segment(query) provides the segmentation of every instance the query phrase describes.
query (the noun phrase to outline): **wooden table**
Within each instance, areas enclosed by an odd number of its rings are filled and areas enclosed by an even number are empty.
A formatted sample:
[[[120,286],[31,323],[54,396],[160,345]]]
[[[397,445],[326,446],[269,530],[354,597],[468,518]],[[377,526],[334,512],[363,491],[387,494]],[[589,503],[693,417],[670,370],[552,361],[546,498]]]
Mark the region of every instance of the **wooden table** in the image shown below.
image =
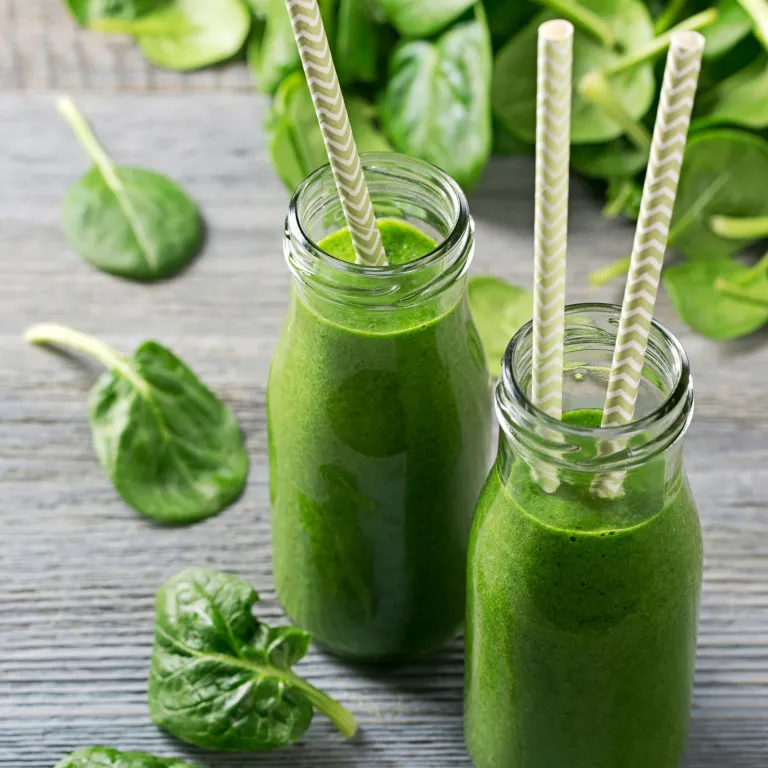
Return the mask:
[[[9,84],[0,93],[0,678],[0,768],[48,768],[75,747],[98,744],[184,757],[209,768],[348,767],[469,768],[462,737],[462,642],[423,661],[388,670],[360,669],[313,651],[299,669],[309,679],[349,705],[362,722],[361,736],[347,744],[321,716],[298,746],[252,756],[211,754],[187,748],[151,726],[145,701],[155,590],[162,581],[187,565],[224,569],[246,577],[262,595],[261,615],[273,622],[283,618],[275,597],[270,564],[264,396],[270,355],[286,308],[289,277],[281,255],[281,230],[288,197],[270,167],[261,126],[267,103],[245,90],[179,92],[180,76],[167,76],[163,92],[74,94],[116,160],[155,167],[180,181],[201,205],[209,228],[205,252],[183,276],[158,285],[139,286],[93,271],[66,246],[57,218],[62,194],[86,167],[84,156],[52,106],[51,79]],[[686,461],[703,520],[706,560],[697,676],[687,768],[764,768],[768,763],[768,486],[765,379],[768,369],[765,333],[725,346],[698,339],[679,322],[662,295],[657,315],[681,337],[692,359],[698,408],[687,442]],[[186,528],[162,529],[139,517],[118,499],[93,456],[87,422],[87,396],[98,370],[87,363],[26,346],[20,336],[27,324],[48,319],[97,334],[126,353],[147,336],[173,347],[235,411],[245,431],[253,463],[248,490],[238,503],[214,519]],[[527,157],[495,161],[470,199],[477,223],[475,271],[492,272],[526,285],[531,281],[532,163]],[[600,218],[598,202],[583,182],[573,180],[568,300],[619,300],[620,285],[590,294],[586,276],[592,268],[628,252],[632,228]],[[15,9],[38,7],[43,0],[15,0]],[[14,2],[0,0],[0,20]]]

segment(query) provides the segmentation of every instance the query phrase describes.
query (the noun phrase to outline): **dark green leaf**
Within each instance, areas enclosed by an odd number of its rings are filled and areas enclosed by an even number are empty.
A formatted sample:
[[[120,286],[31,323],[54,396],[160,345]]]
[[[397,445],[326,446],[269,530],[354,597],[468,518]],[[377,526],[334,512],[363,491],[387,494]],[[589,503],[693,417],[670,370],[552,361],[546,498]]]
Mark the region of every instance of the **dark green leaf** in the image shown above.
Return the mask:
[[[683,320],[697,332],[711,339],[720,340],[734,339],[748,334],[762,327],[768,320],[768,305],[764,306],[725,295],[715,285],[720,278],[730,281],[737,280],[748,272],[748,267],[729,259],[714,260],[690,262],[670,267],[663,273],[663,281],[672,302]]]
[[[291,666],[306,654],[312,636],[295,627],[270,628],[258,621],[252,613],[259,596],[247,582],[233,575],[203,570],[185,570],[165,583],[157,593],[155,639],[149,677],[149,709],[153,722],[184,741],[204,748],[247,751],[277,748],[294,742],[306,731],[313,717],[313,706],[331,718],[346,737],[354,734],[356,726],[352,714],[290,670]]]
[[[166,177],[145,169],[115,166],[95,139],[83,117],[69,99],[61,98],[58,107],[94,164],[93,168],[69,189],[62,206],[62,224],[66,237],[74,249],[91,264],[109,273],[132,279],[147,281],[168,277],[178,272],[195,256],[202,242],[202,225],[198,210],[194,203],[178,185]]]
[[[344,86],[355,82],[372,83],[377,79],[379,56],[379,45],[382,40],[382,30],[375,22],[366,0],[339,0],[339,7],[336,22],[336,32],[333,56],[340,82]]]
[[[707,60],[717,58],[735,46],[752,31],[754,25],[752,19],[746,12],[738,0],[718,0],[714,6],[719,13],[714,23],[701,31],[706,40],[704,56]]]
[[[751,241],[747,239],[725,239],[715,234],[710,227],[710,218],[715,215],[742,217],[768,216],[768,143],[759,137],[737,130],[713,130],[695,134],[688,142],[678,190],[669,242],[689,259],[723,259],[740,251]]]
[[[578,172],[591,177],[607,179],[619,177],[623,178],[634,176],[646,168],[649,157],[649,151],[639,149],[631,144],[625,138],[618,138],[606,144],[588,144],[573,146],[570,153],[571,166]]]
[[[132,20],[156,10],[167,4],[172,0],[66,0],[67,5],[78,22],[83,26],[88,26],[91,21],[98,19],[110,18]]]
[[[163,758],[140,752],[123,752],[105,747],[98,746],[78,749],[57,763],[55,768],[198,768],[198,766],[172,758]]]
[[[378,0],[391,22],[402,36],[409,37],[428,37],[442,30],[474,4],[476,0]],[[510,0],[516,3],[520,0]]]
[[[530,291],[491,276],[481,275],[469,279],[468,294],[471,311],[485,350],[488,366],[492,376],[499,377],[501,370],[501,360],[512,337],[522,326],[532,318],[533,310],[533,297]]]
[[[549,10],[538,15],[497,54],[494,66],[492,98],[494,112],[513,135],[531,144],[535,143],[536,109],[536,69],[538,28],[542,22],[555,17]],[[572,128],[571,140],[575,145],[610,141],[623,133],[622,128],[602,111],[582,96],[576,87],[582,76],[594,70],[601,70],[617,62],[621,54],[604,47],[590,35],[577,28],[574,37]],[[647,9],[639,0],[583,0],[583,5],[598,14],[606,21],[626,54],[644,48],[653,38],[652,22]],[[618,100],[635,120],[645,115],[653,103],[655,87],[652,65],[643,64],[610,78],[610,82]]]
[[[499,120],[494,118],[492,128],[492,151],[494,155],[510,156],[514,155],[529,154],[533,151],[533,147],[512,135],[501,123]]]
[[[127,503],[142,514],[162,524],[187,524],[215,515],[237,498],[245,486],[249,461],[239,426],[232,412],[171,351],[152,341],[143,342],[132,358],[125,358],[98,340],[56,324],[32,327],[26,334],[29,342],[63,345],[93,356],[110,369],[95,384],[90,400],[90,418],[95,452],[116,490]]]
[[[482,0],[487,17],[494,50],[498,49],[525,26],[539,10],[538,6],[528,0]]]
[[[388,83],[380,101],[381,120],[387,135],[397,149],[433,163],[443,169],[464,186],[470,186],[479,176],[486,164],[491,148],[490,80],[491,68],[491,49],[487,27],[482,9],[478,4],[473,18],[458,22],[435,40],[406,41],[397,46],[391,59]]]
[[[247,38],[252,19],[248,9],[241,0],[174,0],[155,12],[130,21],[110,20],[95,21],[91,26],[102,31],[129,34],[138,38],[140,47],[148,60],[161,67],[182,71],[196,69],[229,59],[241,50]]]
[[[328,159],[310,93],[302,73],[295,73],[284,80],[275,96],[267,120],[270,155],[274,168],[289,191],[293,191],[304,178],[317,168],[327,163]],[[359,97],[351,96],[346,99],[347,109],[357,147],[360,152],[389,151],[393,148],[374,124],[375,108]]]
[[[253,74],[258,88],[264,93],[273,94],[283,79],[288,75],[301,69],[301,63],[285,0],[264,0],[265,16],[265,24],[262,34],[252,37],[248,47],[248,64]]]
[[[697,119],[697,127],[703,127],[718,124],[731,124],[760,130],[768,125],[768,57],[762,56],[749,66],[722,82],[702,99],[704,107]]]

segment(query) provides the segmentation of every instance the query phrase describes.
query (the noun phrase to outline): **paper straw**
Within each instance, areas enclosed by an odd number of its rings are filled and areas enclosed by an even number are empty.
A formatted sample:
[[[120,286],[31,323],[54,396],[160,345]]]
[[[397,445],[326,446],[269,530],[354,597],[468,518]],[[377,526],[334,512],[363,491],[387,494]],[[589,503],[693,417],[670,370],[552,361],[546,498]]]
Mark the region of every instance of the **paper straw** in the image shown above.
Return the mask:
[[[633,248],[602,419],[602,427],[626,425],[633,420],[663,262],[680,174],[704,47],[704,37],[697,32],[683,31],[673,35],[669,49]],[[624,473],[611,473],[597,477],[592,488],[601,495],[610,497],[621,493]]]
[[[300,56],[345,216],[359,263],[373,266],[388,264],[376,221],[368,188],[366,184],[324,27],[317,0],[286,0]]]
[[[532,403],[551,416],[559,420],[562,415],[564,317],[567,231],[573,46],[573,27],[568,21],[554,20],[543,23],[539,28],[538,40],[537,111],[534,245],[534,302],[533,327]],[[539,467],[534,472],[544,490],[552,492],[559,486],[555,473]]]

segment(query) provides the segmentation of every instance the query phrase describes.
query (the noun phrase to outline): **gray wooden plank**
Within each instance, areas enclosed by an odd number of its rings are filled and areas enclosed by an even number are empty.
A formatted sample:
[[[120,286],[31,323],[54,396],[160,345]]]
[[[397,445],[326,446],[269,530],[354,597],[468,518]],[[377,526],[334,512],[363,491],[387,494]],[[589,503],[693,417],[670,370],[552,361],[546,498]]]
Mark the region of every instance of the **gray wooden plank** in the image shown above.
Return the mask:
[[[268,363],[286,306],[288,279],[280,248],[287,196],[269,166],[261,128],[265,102],[246,94],[83,95],[79,102],[113,155],[121,161],[154,167],[180,180],[200,204],[210,228],[206,251],[181,278],[158,285],[141,287],[94,272],[66,247],[58,222],[58,206],[66,188],[88,165],[46,95],[0,93],[0,462],[0,768],[47,768],[66,752],[92,742],[187,757],[211,768],[343,766],[469,767],[461,735],[462,641],[431,657],[393,669],[364,669],[314,650],[300,668],[308,678],[348,704],[362,721],[362,736],[347,744],[319,717],[300,744],[269,755],[216,755],[186,748],[150,725],[145,704],[146,676],[151,645],[153,596],[158,584],[181,568],[192,565],[226,569],[248,578],[262,595],[261,613],[273,622],[283,618],[271,581],[264,402]],[[706,571],[691,739],[685,768],[755,768],[768,764],[768,558],[766,402],[761,393],[768,357],[761,335],[730,346],[714,345],[684,329],[662,296],[657,315],[682,337],[696,374],[697,413],[686,447],[687,465],[700,506],[706,546]],[[171,345],[234,409],[244,427],[253,464],[248,491],[238,503],[218,517],[195,526],[172,530],[155,527],[125,507],[115,496],[92,455],[86,421],[86,396],[97,370],[64,357],[24,346],[20,336],[25,324],[42,320],[57,320],[97,334],[126,351],[149,335]],[[471,199],[477,223],[476,271],[491,271],[526,285],[531,280],[532,166],[527,157],[495,161]],[[625,252],[631,243],[631,227],[600,219],[598,203],[576,179],[572,199],[569,300],[619,299],[619,286],[591,294],[585,279],[590,269]]]

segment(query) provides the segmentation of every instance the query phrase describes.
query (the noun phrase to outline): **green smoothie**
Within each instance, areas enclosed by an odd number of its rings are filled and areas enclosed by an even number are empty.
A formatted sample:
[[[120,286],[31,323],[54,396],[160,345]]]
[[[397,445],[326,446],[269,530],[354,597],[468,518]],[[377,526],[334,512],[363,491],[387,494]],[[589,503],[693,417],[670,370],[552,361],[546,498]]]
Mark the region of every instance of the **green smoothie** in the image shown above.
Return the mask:
[[[472,512],[487,471],[491,421],[489,378],[462,284],[453,284],[451,301],[431,300],[396,309],[352,310],[342,302],[317,302],[311,290],[294,290],[289,316],[275,351],[268,388],[268,420],[274,569],[278,595],[291,618],[329,648],[349,657],[373,660],[400,658],[437,649],[459,629],[464,617],[466,548]],[[434,241],[407,223],[382,219],[378,226],[391,264],[408,263],[435,249]],[[319,246],[342,260],[353,261],[354,254],[348,230],[328,236]],[[407,278],[416,286],[436,277],[434,265]]]
[[[682,467],[663,455],[631,471],[624,482],[625,496],[614,500],[596,499],[588,490],[593,475],[572,473],[554,494],[545,494],[532,478],[529,466],[503,446],[478,502],[469,545],[465,725],[467,745],[476,768],[677,768],[683,755],[693,678],[702,558],[701,536],[696,509]],[[599,427],[601,412],[586,410],[567,413],[563,421]]]

